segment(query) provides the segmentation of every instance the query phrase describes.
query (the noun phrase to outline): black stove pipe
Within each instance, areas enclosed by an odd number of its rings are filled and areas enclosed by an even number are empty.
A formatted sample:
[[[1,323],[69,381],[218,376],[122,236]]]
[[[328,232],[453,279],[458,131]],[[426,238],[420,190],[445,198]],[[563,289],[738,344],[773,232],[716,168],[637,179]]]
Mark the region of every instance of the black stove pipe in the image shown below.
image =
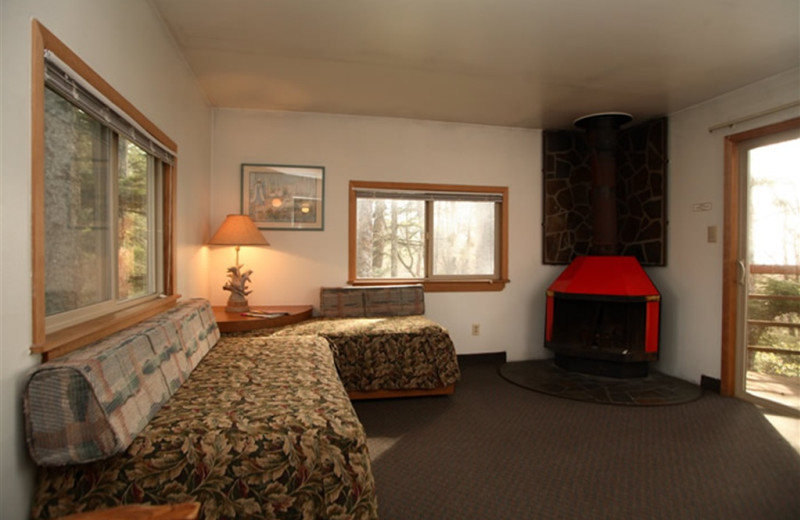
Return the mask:
[[[577,119],[573,124],[587,131],[587,138],[591,151],[592,185],[591,198],[593,218],[593,234],[591,254],[605,256],[618,254],[617,210],[616,201],[616,179],[617,173],[616,160],[618,133],[620,126],[632,120],[632,115],[618,112],[610,112],[588,115]]]

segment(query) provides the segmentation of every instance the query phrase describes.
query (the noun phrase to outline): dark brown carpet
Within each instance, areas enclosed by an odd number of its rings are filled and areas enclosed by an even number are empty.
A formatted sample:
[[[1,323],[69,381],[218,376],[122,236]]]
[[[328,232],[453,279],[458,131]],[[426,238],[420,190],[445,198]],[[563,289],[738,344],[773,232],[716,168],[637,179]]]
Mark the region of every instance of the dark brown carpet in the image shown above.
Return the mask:
[[[528,389],[559,397],[595,403],[631,406],[651,406],[681,404],[700,398],[703,390],[698,386],[651,370],[646,377],[616,378],[600,376],[565,370],[556,366],[552,360],[536,360],[505,363],[500,368],[501,376],[511,382]]]
[[[382,520],[500,519],[796,519],[800,518],[800,457],[752,404],[710,393],[684,405],[655,407],[600,406],[532,392],[504,380],[497,372],[502,363],[462,363],[462,378],[453,396],[358,402],[354,405],[367,431]]]

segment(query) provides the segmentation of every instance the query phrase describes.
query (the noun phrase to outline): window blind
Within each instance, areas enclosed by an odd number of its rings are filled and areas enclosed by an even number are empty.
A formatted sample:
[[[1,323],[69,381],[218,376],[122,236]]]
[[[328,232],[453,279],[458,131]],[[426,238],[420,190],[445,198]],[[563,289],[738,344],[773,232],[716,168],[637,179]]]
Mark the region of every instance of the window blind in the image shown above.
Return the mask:
[[[404,190],[374,189],[370,188],[353,188],[358,198],[400,199],[405,200],[455,201],[470,202],[486,202],[503,203],[503,198],[502,193],[484,192],[428,191]]]
[[[65,70],[66,67],[57,63],[51,53],[45,52],[45,85],[68,101],[139,146],[144,150],[167,164],[174,164],[174,155],[160,143],[117,110],[102,100]]]

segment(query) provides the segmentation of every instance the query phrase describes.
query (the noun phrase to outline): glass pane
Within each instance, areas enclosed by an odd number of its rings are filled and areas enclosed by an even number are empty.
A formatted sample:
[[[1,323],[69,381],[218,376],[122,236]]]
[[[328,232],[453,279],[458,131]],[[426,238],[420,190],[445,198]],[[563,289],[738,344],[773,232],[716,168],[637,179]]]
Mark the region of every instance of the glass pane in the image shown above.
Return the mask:
[[[800,162],[800,138],[760,147],[750,150],[748,158],[750,179],[749,210],[751,228],[749,253],[751,262],[760,265],[797,265],[800,260],[800,173],[796,169]]]
[[[109,157],[108,132],[102,125],[52,91],[46,88],[45,101],[45,305],[48,316],[92,305],[111,298],[109,263],[110,245],[109,237],[108,182]]]
[[[148,175],[150,159],[147,153],[138,146],[120,136],[118,150],[119,163],[118,174],[118,300],[124,300],[148,294],[150,286],[150,250],[148,224],[150,218],[148,188]]]
[[[495,272],[495,236],[496,232],[495,213],[495,202],[435,201],[434,208],[433,272],[434,276],[461,275],[482,275],[493,276]]]
[[[776,384],[786,388],[797,388],[800,375],[800,138],[751,149],[748,154],[749,191],[748,206],[749,230],[748,262],[749,266],[747,310],[748,325],[747,334],[747,391],[770,399]]]
[[[369,199],[359,198],[357,202],[357,218],[356,261],[358,278],[424,278],[424,256],[425,202],[416,200],[378,199]]]

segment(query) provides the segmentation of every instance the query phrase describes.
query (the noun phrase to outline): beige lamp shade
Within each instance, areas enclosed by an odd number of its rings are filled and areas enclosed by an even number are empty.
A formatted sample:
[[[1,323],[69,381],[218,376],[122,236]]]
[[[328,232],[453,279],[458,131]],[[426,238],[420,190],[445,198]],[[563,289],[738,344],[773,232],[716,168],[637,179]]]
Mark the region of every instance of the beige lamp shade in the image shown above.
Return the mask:
[[[245,246],[270,245],[261,232],[249,216],[237,214],[229,214],[208,243],[212,245],[222,245]]]

